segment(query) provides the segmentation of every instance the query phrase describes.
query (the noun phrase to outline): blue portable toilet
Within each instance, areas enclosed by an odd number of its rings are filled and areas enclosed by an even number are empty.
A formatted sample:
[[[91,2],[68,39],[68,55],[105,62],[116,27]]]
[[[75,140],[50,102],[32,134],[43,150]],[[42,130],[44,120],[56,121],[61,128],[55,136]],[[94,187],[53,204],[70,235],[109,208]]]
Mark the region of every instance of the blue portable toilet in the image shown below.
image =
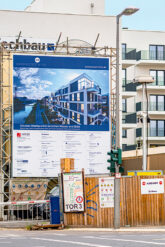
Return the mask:
[[[51,196],[50,199],[50,223],[54,225],[57,225],[61,223],[60,220],[60,203],[59,196]]]

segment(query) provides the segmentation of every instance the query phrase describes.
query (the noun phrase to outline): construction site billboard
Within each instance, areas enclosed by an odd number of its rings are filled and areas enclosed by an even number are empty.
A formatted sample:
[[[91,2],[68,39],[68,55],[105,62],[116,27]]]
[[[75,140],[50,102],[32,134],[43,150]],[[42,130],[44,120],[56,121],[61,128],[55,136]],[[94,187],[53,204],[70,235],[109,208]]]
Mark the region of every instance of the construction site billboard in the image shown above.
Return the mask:
[[[110,140],[109,99],[110,85],[109,58],[99,57],[82,57],[34,55],[18,54],[13,56],[13,138],[12,142],[13,160],[12,167],[13,177],[56,177],[60,171],[60,158],[75,158],[75,170],[79,171],[84,168],[86,174],[92,174],[107,173],[107,151],[110,150]]]

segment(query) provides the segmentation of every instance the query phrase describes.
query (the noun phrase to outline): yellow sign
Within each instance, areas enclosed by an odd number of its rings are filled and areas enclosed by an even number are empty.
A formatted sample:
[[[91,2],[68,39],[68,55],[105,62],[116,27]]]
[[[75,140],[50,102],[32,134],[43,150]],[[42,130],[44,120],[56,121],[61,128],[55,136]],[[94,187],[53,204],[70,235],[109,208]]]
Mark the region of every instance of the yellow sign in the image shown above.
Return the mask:
[[[159,170],[160,171],[128,171],[128,176],[154,176],[163,175],[163,172]]]

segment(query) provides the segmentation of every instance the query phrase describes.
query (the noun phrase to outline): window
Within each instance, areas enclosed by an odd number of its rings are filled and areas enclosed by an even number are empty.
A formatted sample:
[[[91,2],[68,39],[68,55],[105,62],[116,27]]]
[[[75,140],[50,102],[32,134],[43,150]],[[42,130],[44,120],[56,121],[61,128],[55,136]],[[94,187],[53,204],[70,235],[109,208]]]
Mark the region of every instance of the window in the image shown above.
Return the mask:
[[[162,137],[163,135],[164,137],[164,121],[162,120],[158,120],[157,122],[157,126],[158,134],[157,132],[158,136]]]
[[[150,123],[150,136],[152,137],[156,136],[156,131],[157,133],[156,128],[156,120],[151,120]]]
[[[156,137],[156,136],[160,137],[164,137],[165,135],[165,121],[163,120],[151,120],[150,123],[150,136],[152,137]]]
[[[164,111],[165,109],[165,102],[164,104],[165,100],[165,96],[163,95],[150,95],[150,99],[149,110],[152,111]]]
[[[127,138],[127,130],[126,129],[122,129],[122,138]]]
[[[125,60],[126,58],[126,44],[122,44],[122,59]]]
[[[72,101],[74,101],[74,94],[72,94]]]
[[[84,104],[81,104],[81,112],[84,112]]]
[[[93,96],[91,92],[90,94],[90,102],[94,101],[93,100]]]
[[[77,93],[77,101],[80,101],[80,93]]]
[[[127,112],[126,99],[122,99],[122,110],[123,112]]]
[[[156,111],[156,96],[154,95],[150,95],[150,105],[149,110],[152,111]]]
[[[74,114],[74,112],[72,112],[72,119],[74,120],[75,119]]]
[[[80,114],[77,114],[77,122],[80,122]]]
[[[162,86],[164,85],[164,71],[157,71],[157,85]]]
[[[150,74],[153,78],[154,77],[155,80],[154,83],[148,85],[153,85],[164,86],[165,84],[165,71],[161,70],[150,70]]]
[[[126,69],[122,69],[122,87],[125,88],[126,84]]]
[[[164,58],[164,46],[160,45],[150,45],[149,48],[149,56],[150,60],[163,60]]]
[[[164,96],[157,96],[157,110],[160,111],[164,111]]]

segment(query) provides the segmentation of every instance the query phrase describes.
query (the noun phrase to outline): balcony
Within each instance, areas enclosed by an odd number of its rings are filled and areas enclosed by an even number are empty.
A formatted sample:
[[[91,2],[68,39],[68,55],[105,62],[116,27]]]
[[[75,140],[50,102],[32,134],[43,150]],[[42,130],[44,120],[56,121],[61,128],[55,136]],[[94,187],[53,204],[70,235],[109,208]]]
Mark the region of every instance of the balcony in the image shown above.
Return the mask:
[[[165,130],[164,128],[151,128],[151,126],[148,130],[148,140],[151,141],[156,141],[158,142],[165,141],[165,134],[164,130]],[[136,128],[136,138],[140,139],[139,138],[140,136],[141,138],[140,137],[141,141],[143,139],[142,134],[143,133],[142,128],[138,128],[137,130]]]
[[[122,147],[122,151],[129,151],[136,150],[136,144],[131,145],[123,144]]]
[[[125,50],[126,49],[122,50],[122,62],[123,68],[127,68],[135,64],[136,62],[136,49],[134,48],[128,48]]]
[[[60,98],[60,102],[69,102],[69,99],[63,99],[65,98],[61,99]]]
[[[125,50],[122,51],[122,60],[136,60],[136,49],[134,48],[127,48],[125,52]]]
[[[165,113],[164,102],[149,102],[148,105],[148,113],[152,118],[152,115],[159,117],[161,117],[162,120],[162,116],[164,120],[165,116]],[[143,104],[142,102],[138,102],[137,104],[136,102],[136,112],[140,112],[143,111]]]
[[[94,117],[98,116],[99,114],[100,116],[100,110],[94,110],[96,109],[92,110],[88,110],[88,116],[93,118]]]
[[[125,91],[132,92],[136,92],[136,88],[137,84],[132,82],[132,80],[127,80],[123,79],[122,84],[122,88],[125,93]]]
[[[95,85],[86,89],[88,90],[86,91],[91,92],[99,92],[100,90],[99,86]]]
[[[122,128],[125,129],[129,129],[136,128],[137,126],[137,118],[136,113],[123,113],[122,118]]]
[[[123,79],[122,88],[122,97],[125,98],[135,97],[136,95],[136,87],[137,85],[130,80],[127,80]]]
[[[140,64],[144,65],[153,64],[153,65],[155,64],[159,64],[161,67],[161,63],[163,65],[165,62],[165,52],[162,52],[164,51],[158,53],[149,51],[150,50],[142,50],[137,52],[137,65],[142,65]]]
[[[159,51],[158,53],[147,50],[142,50],[137,52],[137,57],[136,55],[137,60],[149,60],[164,61],[165,59],[165,52],[162,51],[162,52]]]
[[[142,135],[142,128],[137,128],[136,131],[136,138],[143,136]]]

